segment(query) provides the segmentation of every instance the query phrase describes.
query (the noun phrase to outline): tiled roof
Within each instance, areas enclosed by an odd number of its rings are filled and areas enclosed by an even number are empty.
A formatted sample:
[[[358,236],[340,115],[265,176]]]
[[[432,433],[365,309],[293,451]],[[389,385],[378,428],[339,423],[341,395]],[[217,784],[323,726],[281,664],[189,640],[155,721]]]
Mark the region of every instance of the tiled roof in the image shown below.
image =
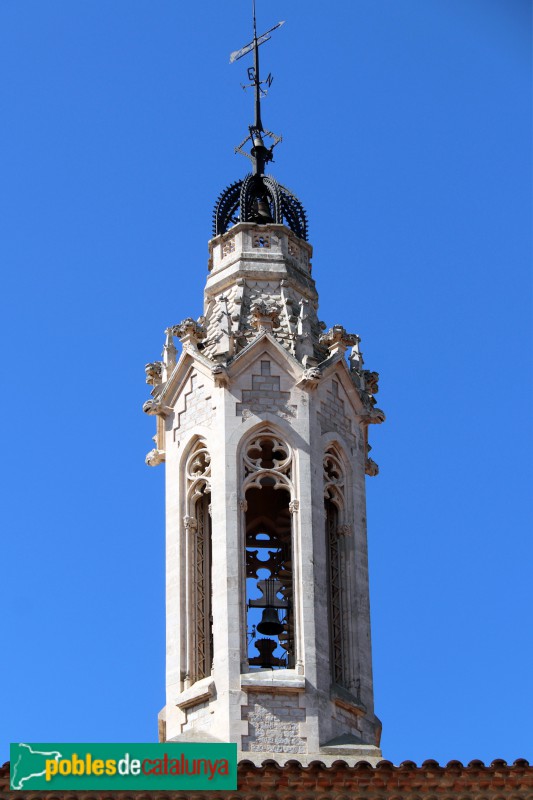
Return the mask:
[[[152,792],[86,792],[82,791],[54,792],[9,791],[9,762],[0,767],[0,800],[96,800],[115,797],[119,800],[251,800],[484,800],[533,800],[533,768],[526,759],[517,759],[512,765],[498,758],[487,765],[478,760],[470,761],[466,766],[455,759],[442,766],[435,760],[426,760],[419,767],[413,761],[404,761],[397,766],[383,759],[374,767],[366,762],[359,762],[353,767],[339,760],[328,767],[318,760],[305,767],[295,760],[288,761],[283,767],[270,760],[257,767],[250,761],[240,761],[238,769],[238,791]]]

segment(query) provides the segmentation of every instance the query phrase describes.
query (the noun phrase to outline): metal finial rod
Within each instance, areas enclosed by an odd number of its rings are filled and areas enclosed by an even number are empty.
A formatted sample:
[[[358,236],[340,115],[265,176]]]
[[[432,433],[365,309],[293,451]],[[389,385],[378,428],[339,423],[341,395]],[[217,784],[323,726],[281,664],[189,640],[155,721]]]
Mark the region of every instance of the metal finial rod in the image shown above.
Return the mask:
[[[230,54],[230,63],[237,61],[253,50],[254,56],[254,67],[248,69],[248,78],[251,83],[247,85],[254,88],[254,103],[255,109],[254,124],[249,127],[249,134],[246,138],[235,150],[251,159],[254,165],[254,175],[263,175],[266,163],[272,160],[272,151],[274,146],[281,141],[281,137],[264,129],[261,116],[261,98],[267,92],[261,85],[265,84],[270,88],[273,78],[270,73],[265,81],[260,81],[259,46],[270,40],[272,32],[282,26],[285,22],[281,21],[259,36],[257,34],[256,11],[256,0],[252,0],[253,37],[252,41],[240,49]],[[270,147],[266,147],[263,140],[263,134],[270,137],[274,142]],[[249,139],[252,143],[250,154],[245,152],[242,148]]]
[[[255,122],[254,126],[257,131],[263,131],[261,116],[261,91],[260,84],[259,61],[259,49],[257,36],[256,19],[256,13],[255,0],[252,0],[253,8],[254,53],[254,75],[255,97]]]

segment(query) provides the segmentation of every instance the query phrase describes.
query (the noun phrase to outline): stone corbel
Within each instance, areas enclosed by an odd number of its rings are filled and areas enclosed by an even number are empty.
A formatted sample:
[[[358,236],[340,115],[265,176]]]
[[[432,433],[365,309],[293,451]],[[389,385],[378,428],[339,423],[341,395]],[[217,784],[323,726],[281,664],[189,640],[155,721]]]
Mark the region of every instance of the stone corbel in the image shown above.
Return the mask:
[[[339,353],[344,354],[347,348],[356,345],[360,339],[356,334],[349,334],[342,325],[334,325],[328,332],[320,336],[319,342],[328,348],[330,357]]]
[[[157,466],[165,461],[166,455],[164,450],[153,449],[145,456],[145,461],[146,465],[153,467]]]
[[[289,504],[289,510],[292,515],[296,514],[299,510],[299,506],[300,504],[298,500],[291,500]]]
[[[239,500],[239,508],[242,512],[246,512],[248,508],[248,504],[246,499],[244,498]]]

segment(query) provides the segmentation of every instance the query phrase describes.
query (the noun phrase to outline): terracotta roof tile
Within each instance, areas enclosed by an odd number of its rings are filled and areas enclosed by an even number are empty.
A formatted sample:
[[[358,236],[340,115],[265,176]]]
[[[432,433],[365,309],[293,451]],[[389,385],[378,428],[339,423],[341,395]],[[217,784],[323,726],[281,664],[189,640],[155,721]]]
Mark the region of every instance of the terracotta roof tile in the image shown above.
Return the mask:
[[[443,766],[431,758],[418,766],[408,759],[397,766],[384,759],[374,767],[362,761],[351,767],[340,759],[328,767],[318,760],[304,767],[296,760],[290,760],[283,767],[270,759],[257,766],[247,760],[239,763],[239,787],[237,791],[189,792],[38,792],[9,790],[9,762],[0,767],[0,800],[437,800],[506,800],[533,800],[533,768],[526,759],[517,759],[512,765],[501,759],[495,759],[489,766],[477,759],[471,761],[465,766],[456,759]]]

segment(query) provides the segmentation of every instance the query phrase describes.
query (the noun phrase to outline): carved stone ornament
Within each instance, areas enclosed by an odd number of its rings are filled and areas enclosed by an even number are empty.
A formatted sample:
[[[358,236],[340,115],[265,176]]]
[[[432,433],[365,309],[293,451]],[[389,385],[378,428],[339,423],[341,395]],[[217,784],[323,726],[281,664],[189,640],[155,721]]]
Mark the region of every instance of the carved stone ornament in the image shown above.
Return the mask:
[[[297,384],[308,389],[316,389],[318,383],[322,377],[320,369],[316,367],[311,367],[304,370],[302,377]]]
[[[255,434],[253,438],[247,444],[243,458],[244,470],[245,477],[241,487],[241,492],[244,496],[246,491],[249,487],[261,488],[265,477],[273,479],[273,489],[287,489],[291,495],[295,494],[292,482],[292,452],[291,447],[268,428]]]
[[[377,463],[370,458],[366,458],[365,471],[366,475],[373,477],[377,476],[379,473],[379,467]]]
[[[352,534],[352,526],[349,524],[341,524],[337,529],[337,535],[340,536],[348,536]]]
[[[319,340],[320,344],[327,346],[331,356],[339,352],[344,353],[347,348],[356,345],[360,339],[356,334],[349,334],[342,325],[335,325],[326,333],[321,335]]]
[[[197,522],[195,518],[191,516],[187,515],[186,514],[183,518],[183,523],[186,530],[195,530],[197,527]]]
[[[153,467],[157,466],[165,461],[165,457],[166,455],[164,450],[153,449],[145,456],[145,463],[149,466]]]
[[[298,500],[292,500],[289,504],[289,510],[291,514],[296,514],[299,510],[299,505],[300,505]]]
[[[165,417],[171,412],[171,409],[163,404],[160,399],[154,398],[156,399],[150,399],[145,402],[142,408],[143,412],[150,416],[153,415]]]
[[[324,455],[323,464],[324,492],[324,498],[335,502],[338,508],[345,508],[346,504],[345,499],[345,478],[344,469],[341,457],[333,445],[327,449]]]
[[[267,304],[265,301],[261,300],[254,303],[251,308],[251,325],[257,332],[266,331],[270,331],[279,326],[279,318],[280,308],[275,304]]]
[[[155,361],[157,362],[152,362],[145,365],[146,383],[150,385],[156,385],[162,383],[162,370],[164,365],[162,361]]]
[[[241,511],[246,512],[248,508],[248,504],[246,499],[243,499],[239,500],[239,507]]]
[[[358,421],[362,424],[382,424],[386,418],[385,413],[381,409],[373,407],[368,409],[367,413],[363,414],[358,417]]]
[[[211,457],[204,441],[199,439],[195,446],[191,451],[187,459],[185,466],[185,474],[187,485],[187,498],[190,508],[192,509],[197,500],[206,494],[210,493],[211,469]]]
[[[229,377],[226,370],[224,366],[221,365],[217,365],[212,368],[211,373],[214,379],[215,386],[220,387],[226,387],[229,383]]]
[[[379,379],[379,373],[367,370],[363,370],[361,374],[364,382],[364,387],[368,394],[373,395],[378,393],[379,389],[378,383]]]
[[[359,336],[357,336],[357,340],[352,347],[349,357],[350,369],[353,372],[358,372],[358,376],[364,362],[363,355],[359,347],[360,342],[361,340]]]
[[[195,346],[206,337],[206,330],[201,324],[191,318],[187,318],[178,325],[174,326],[173,333],[176,336],[181,340],[183,344],[188,344]]]

